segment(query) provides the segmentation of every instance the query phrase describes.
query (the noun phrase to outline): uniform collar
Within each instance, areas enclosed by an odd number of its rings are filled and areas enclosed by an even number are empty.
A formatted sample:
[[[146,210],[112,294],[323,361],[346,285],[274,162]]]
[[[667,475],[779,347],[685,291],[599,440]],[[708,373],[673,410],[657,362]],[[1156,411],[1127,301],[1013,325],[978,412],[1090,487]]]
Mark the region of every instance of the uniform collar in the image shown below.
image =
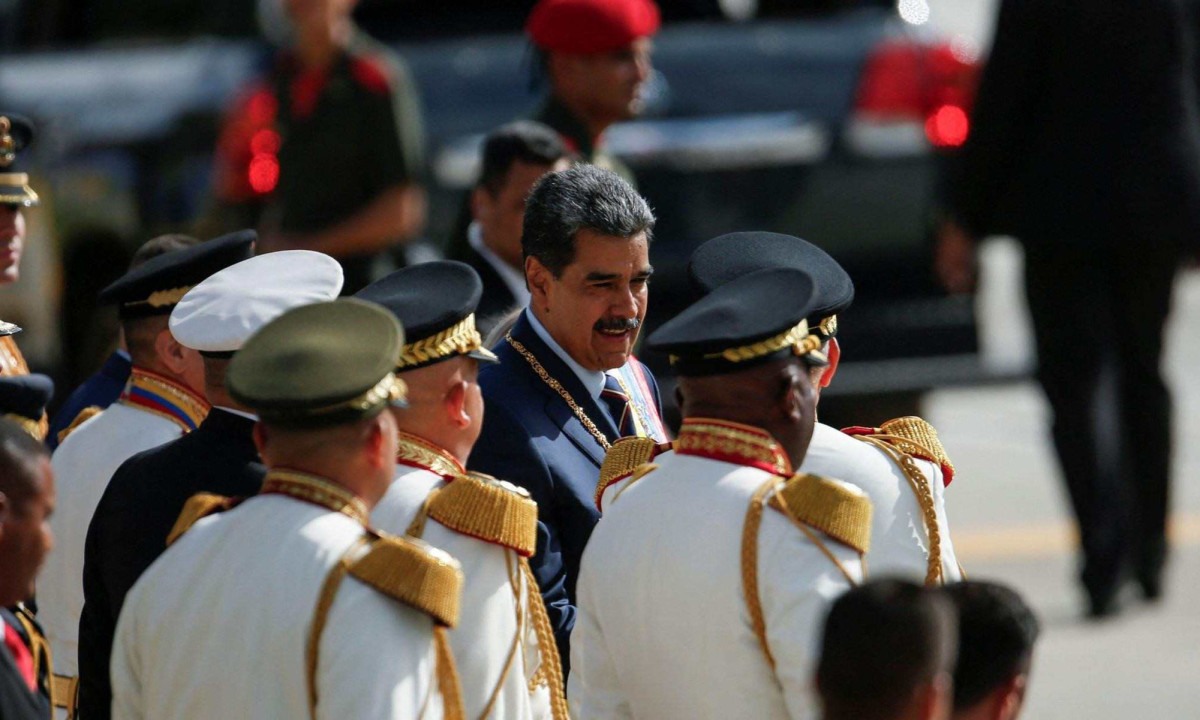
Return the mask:
[[[203,420],[210,410],[210,406],[206,400],[189,388],[171,379],[135,365],[132,369],[129,380],[120,398],[121,403],[168,419],[177,424],[185,433],[194,430]]]
[[[466,470],[458,460],[447,451],[422,438],[399,430],[398,438],[397,463],[426,470],[447,479],[452,479],[466,474]]]
[[[323,507],[333,512],[342,513],[366,526],[368,522],[369,512],[364,501],[344,487],[326,478],[299,471],[282,468],[271,468],[264,479],[260,495],[279,494],[288,496],[301,501]]]
[[[685,418],[682,424],[679,435],[672,447],[679,455],[692,455],[725,462],[758,468],[778,475],[789,476],[793,473],[791,463],[786,453],[770,434],[760,428],[724,420],[705,418]]]

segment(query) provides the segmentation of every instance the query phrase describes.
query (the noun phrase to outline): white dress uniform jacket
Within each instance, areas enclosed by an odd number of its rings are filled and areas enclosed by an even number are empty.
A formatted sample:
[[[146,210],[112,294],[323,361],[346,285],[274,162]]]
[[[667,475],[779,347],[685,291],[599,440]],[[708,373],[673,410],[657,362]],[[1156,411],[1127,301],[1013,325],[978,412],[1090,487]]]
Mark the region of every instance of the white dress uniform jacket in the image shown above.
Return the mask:
[[[401,432],[397,477],[372,514],[372,524],[382,531],[398,535],[411,533],[455,557],[461,563],[465,578],[459,622],[449,636],[462,683],[465,717],[498,720],[551,718],[551,684],[547,678],[530,687],[531,678],[546,676],[538,671],[544,662],[556,664],[560,661],[552,641],[550,658],[543,659],[539,646],[532,603],[542,603],[540,594],[522,567],[535,546],[537,508],[524,489],[491,480],[492,503],[473,507],[486,509],[484,514],[446,519],[462,529],[453,529],[429,516],[418,529],[411,526],[419,513],[423,516],[432,493],[442,491],[450,483],[481,483],[479,476],[470,477],[453,456],[422,439]],[[466,525],[478,523],[476,531],[508,526],[522,538],[507,547],[500,537],[483,538],[468,533]],[[552,692],[562,693],[559,685]]]
[[[899,465],[880,448],[859,440],[829,426],[817,423],[800,471],[839,479],[862,489],[869,497],[874,508],[870,549],[867,555],[867,565],[873,576],[898,575],[920,582],[926,580],[930,553],[930,535],[918,497]],[[913,457],[931,493],[940,543],[940,564],[943,583],[963,579],[952,543],[945,507],[945,489],[943,472],[937,463]]]
[[[333,566],[367,534],[361,521],[322,506],[280,494],[262,494],[218,515],[200,520],[148,569],[130,591],[119,619],[112,658],[113,720],[194,720],[220,718],[310,718],[305,656],[319,596]],[[316,678],[316,718],[347,720],[351,718],[442,718],[441,704],[435,689],[435,655],[432,618],[347,575],[339,586],[320,636]]]
[[[38,614],[50,643],[57,675],[76,676],[78,669],[78,625],[84,601],[82,581],[86,533],[97,506],[116,469],[133,455],[176,439],[202,420],[208,409],[207,401],[182,386],[163,379],[142,383],[143,373],[136,367],[134,380],[144,385],[149,396],[170,401],[177,413],[161,412],[128,402],[127,396],[82,424],[69,434],[52,456],[57,490],[57,507],[49,522],[55,538],[55,548],[48,556],[37,585]]]
[[[691,418],[685,422],[673,451],[634,472],[635,481],[608,503],[584,554],[578,587],[579,615],[572,639],[572,664],[568,696],[574,717],[670,719],[816,718],[811,685],[823,616],[832,600],[864,576],[859,551],[806,526],[773,507],[764,508],[757,536],[757,587],[767,643],[775,661],[772,667],[757,634],[743,589],[743,532],[753,495],[768,481],[784,482],[791,469],[780,447],[762,430],[722,422],[716,430]],[[812,478],[864,504],[861,492],[836,482]],[[695,440],[725,452],[686,454],[681,448]],[[757,460],[729,440],[728,429],[738,430],[742,449],[754,447]],[[775,455],[774,469],[762,460]],[[821,543],[836,563],[814,541]]]

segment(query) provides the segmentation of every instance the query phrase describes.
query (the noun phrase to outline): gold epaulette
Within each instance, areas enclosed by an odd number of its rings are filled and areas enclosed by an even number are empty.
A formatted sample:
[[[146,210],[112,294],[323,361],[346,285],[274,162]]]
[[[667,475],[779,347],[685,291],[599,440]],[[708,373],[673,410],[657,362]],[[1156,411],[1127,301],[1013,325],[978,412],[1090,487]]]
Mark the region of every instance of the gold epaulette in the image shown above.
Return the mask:
[[[789,515],[794,519],[824,533],[833,539],[863,554],[869,550],[873,507],[868,496],[856,487],[812,474],[797,474],[786,481],[771,499],[771,506]]]
[[[480,473],[472,473],[453,479],[436,492],[429,501],[428,516],[454,531],[491,543],[510,548],[525,557],[530,557],[535,553],[537,534],[537,505],[525,489]]]
[[[242,501],[242,498],[236,498],[201,492],[194,495],[189,498],[171,530],[166,541],[167,546],[171,545],[197,522],[204,517],[233,508]]]
[[[936,430],[931,424],[919,417],[907,416],[884,422],[881,426],[882,433],[899,439],[892,444],[904,453],[939,464],[943,472],[944,485],[949,485],[954,475],[954,467],[943,446]]]
[[[649,462],[660,453],[670,449],[670,444],[658,444],[652,437],[624,437],[615,442],[608,451],[603,462],[594,498],[594,502],[598,510],[601,510],[601,499],[604,492],[608,487],[633,473],[638,467]]]
[[[59,431],[57,439],[60,444],[76,429],[83,423],[104,411],[100,406],[88,406],[79,412],[67,427]]]
[[[463,576],[458,562],[448,554],[419,540],[380,534],[365,554],[349,566],[348,571],[350,575],[384,594],[431,616],[437,624],[452,627],[457,623]]]

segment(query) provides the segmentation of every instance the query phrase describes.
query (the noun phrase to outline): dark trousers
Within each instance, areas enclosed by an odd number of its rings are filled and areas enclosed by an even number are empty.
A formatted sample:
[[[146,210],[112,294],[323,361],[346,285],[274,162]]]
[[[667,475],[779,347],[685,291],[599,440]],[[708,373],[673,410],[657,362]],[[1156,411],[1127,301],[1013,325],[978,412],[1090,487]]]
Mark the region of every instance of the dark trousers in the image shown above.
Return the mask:
[[[1169,471],[1171,451],[1171,397],[1160,370],[1164,323],[1169,313],[1173,281],[1180,261],[1180,248],[1158,238],[1129,236],[1119,244],[1098,242],[1090,247],[1026,241],[1026,286],[1039,358],[1038,378],[1051,407],[1053,439],[1079,529],[1083,554],[1082,583],[1094,600],[1112,597],[1129,563],[1146,582],[1157,581],[1166,555],[1165,526],[1169,503]]]

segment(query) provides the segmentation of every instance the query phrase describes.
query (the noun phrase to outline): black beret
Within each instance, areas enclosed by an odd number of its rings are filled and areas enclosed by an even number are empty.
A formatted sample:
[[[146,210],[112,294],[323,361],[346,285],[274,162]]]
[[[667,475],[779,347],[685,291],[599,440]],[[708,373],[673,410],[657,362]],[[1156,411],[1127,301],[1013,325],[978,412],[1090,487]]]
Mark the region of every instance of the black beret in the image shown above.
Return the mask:
[[[20,153],[32,144],[35,134],[33,123],[23,116],[0,111],[0,203],[27,206],[37,205],[39,200],[38,195],[28,184],[28,175],[20,170]]]
[[[382,305],[395,315],[404,328],[406,342],[396,362],[398,371],[411,370],[463,355],[485,362],[497,362],[496,356],[483,346],[482,338],[476,327],[474,315],[483,291],[483,284],[475,270],[468,265],[455,261],[435,261],[411,266],[394,272],[357,292],[355,297]]]
[[[257,234],[252,230],[242,230],[155,257],[133,269],[101,291],[99,298],[102,303],[118,304],[121,319],[129,319],[169,314],[186,292],[216,272],[251,257]]]
[[[233,357],[227,372],[227,386],[234,399],[254,410],[264,423],[286,427],[311,428],[354,422],[374,415],[389,406],[404,406],[404,384],[393,375],[395,360],[403,344],[403,331],[392,314],[375,304],[349,298],[301,306],[287,311],[256,332]]]
[[[723,284],[748,273],[772,267],[784,267],[802,270],[811,276],[816,287],[813,313],[808,318],[809,323],[815,326],[825,319],[845,310],[854,300],[854,286],[850,277],[837,261],[816,245],[794,236],[769,232],[735,232],[714,238],[701,245],[692,255],[689,266],[689,273],[699,292],[708,292]]]
[[[812,278],[805,272],[791,268],[771,268],[746,274],[717,287],[653,333],[647,340],[649,348],[669,354],[672,365],[679,374],[695,376],[730,373],[790,355],[798,356],[811,365],[824,365],[827,361],[818,350],[822,340],[810,333],[806,318],[812,314],[817,294]]]

